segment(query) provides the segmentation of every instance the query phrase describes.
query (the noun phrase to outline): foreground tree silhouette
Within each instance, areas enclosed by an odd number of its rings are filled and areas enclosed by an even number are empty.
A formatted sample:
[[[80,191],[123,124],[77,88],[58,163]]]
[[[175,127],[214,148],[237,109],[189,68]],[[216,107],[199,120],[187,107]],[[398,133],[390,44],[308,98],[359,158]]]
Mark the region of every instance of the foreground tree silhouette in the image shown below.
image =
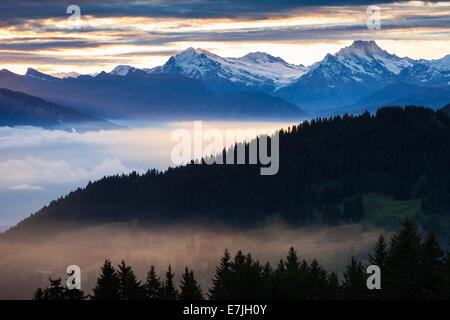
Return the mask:
[[[212,281],[213,283],[212,287],[209,291],[209,296],[211,300],[222,300],[227,299],[230,295],[230,272],[231,274],[230,265],[230,260],[231,258],[228,250],[225,248],[224,254],[221,259],[217,268],[216,266],[216,272],[214,277]]]
[[[376,265],[382,270],[384,270],[386,266],[388,254],[386,241],[383,235],[381,233],[374,247],[373,252],[374,253],[369,254],[369,263],[372,265]]]
[[[137,280],[135,275],[131,267],[126,265],[125,261],[123,259],[119,267],[118,273],[119,283],[119,290],[120,296],[122,300],[141,300],[145,298],[145,293],[140,281]]]
[[[383,282],[388,274],[387,272],[388,246],[387,242],[381,233],[373,249],[371,254],[369,254],[369,265],[375,265],[379,267],[381,272],[381,281]],[[385,295],[384,285],[382,285],[382,290],[372,290],[370,294],[372,298],[377,300],[382,299]]]
[[[227,299],[238,299],[242,300],[255,299],[259,299],[263,297],[263,293],[264,285],[262,281],[262,267],[258,261],[253,259],[250,253],[244,255],[242,251],[239,250],[230,266],[231,271],[230,274],[230,292],[231,296]]]
[[[91,297],[95,300],[118,300],[121,298],[120,291],[119,282],[119,278],[116,271],[112,265],[111,261],[107,259],[101,268],[101,274],[97,281],[96,286],[93,290],[94,295]]]
[[[328,286],[328,299],[331,300],[340,300],[342,297],[341,288],[339,280],[337,273],[333,271],[329,274],[327,278]]]
[[[249,254],[238,251],[232,261],[228,249],[224,252],[216,271],[209,294],[210,299],[234,299],[238,300],[251,299],[346,299],[350,300],[375,299],[449,299],[450,265],[449,251],[445,256],[435,232],[431,230],[423,242],[415,224],[411,219],[405,219],[402,230],[392,236],[389,245],[381,234],[369,258],[369,264],[377,264],[381,269],[382,290],[369,290],[366,285],[368,275],[364,265],[353,256],[344,271],[342,285],[336,272],[327,273],[316,259],[309,264],[306,260],[300,260],[294,248],[290,248],[285,259],[281,259],[275,271],[268,262],[263,266]],[[110,261],[106,260],[94,291],[93,299],[115,299],[134,300],[138,299],[189,300],[198,300],[203,298],[200,286],[194,277],[194,272],[187,267],[182,276],[179,295],[174,282],[174,274],[169,264],[163,283],[157,275],[154,266],[150,267],[144,286],[137,280],[131,268],[122,261],[117,272],[112,266]],[[85,298],[81,291],[67,289],[61,285],[61,279],[50,280],[50,286],[44,289],[38,288],[34,294],[33,300],[64,300]]]
[[[61,285],[61,278],[52,280],[54,279],[49,278],[50,283],[49,287],[44,289],[38,288],[33,297],[33,300],[82,300],[87,298],[81,290],[75,289],[70,290],[65,287]]]
[[[402,223],[403,229],[391,238],[387,264],[385,282],[385,292],[389,298],[396,299],[406,299],[408,300],[420,298],[420,292],[421,258],[421,237],[414,222],[409,217]]]
[[[343,275],[344,276],[344,280],[342,284],[343,297],[347,300],[363,300],[368,298],[368,290],[366,284],[366,275],[365,270],[361,262],[357,261],[357,260],[353,255],[349,264],[346,269]]]
[[[172,269],[170,265],[169,264],[168,269],[168,270],[165,275],[165,279],[164,283],[162,287],[162,293],[161,298],[164,300],[174,300],[178,297],[178,292],[175,287],[174,282],[174,273],[172,273]]]
[[[422,262],[421,260],[423,270],[420,278],[421,284],[421,298],[426,299],[436,299],[444,296],[446,288],[445,286],[446,282],[445,265],[444,253],[438,240],[435,232],[432,229],[429,233],[422,246]]]
[[[321,267],[315,258],[310,265],[309,270],[307,277],[307,284],[309,289],[306,297],[310,300],[317,300],[332,299],[329,291],[327,279],[327,272]]]
[[[190,271],[187,266],[183,275],[182,278],[180,287],[181,291],[179,298],[182,300],[203,300],[203,298],[202,291],[200,286],[195,279],[193,271]]]
[[[162,287],[160,279],[156,274],[155,269],[156,268],[152,265],[148,273],[147,272],[146,282],[144,285],[144,289],[146,297],[146,299],[151,300],[156,300],[161,299],[162,293]]]

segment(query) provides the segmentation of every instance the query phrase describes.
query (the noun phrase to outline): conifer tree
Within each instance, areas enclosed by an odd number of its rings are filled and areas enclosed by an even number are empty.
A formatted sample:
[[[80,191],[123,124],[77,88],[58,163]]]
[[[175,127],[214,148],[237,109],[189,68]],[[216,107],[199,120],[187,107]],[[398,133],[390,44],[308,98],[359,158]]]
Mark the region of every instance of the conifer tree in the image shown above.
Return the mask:
[[[328,297],[326,297],[330,300],[340,300],[341,298],[341,289],[338,276],[336,272],[333,271],[328,275],[327,279],[328,285]]]
[[[353,255],[349,264],[346,269],[343,275],[344,276],[344,280],[342,284],[343,298],[349,300],[360,300],[367,299],[367,292],[368,290],[366,284],[366,274],[363,266],[361,262],[357,261]]]
[[[269,262],[267,262],[264,266],[262,270],[262,274],[261,277],[264,284],[264,288],[262,292],[263,294],[263,299],[273,299],[274,297],[274,283],[273,285],[274,279],[274,272]]]
[[[297,254],[296,250],[292,247],[290,247],[286,260],[285,266],[288,273],[290,273],[288,272],[294,273],[298,271],[300,265]]]
[[[44,290],[42,288],[38,288],[35,292],[33,296],[32,300],[44,300]]]
[[[315,258],[310,265],[309,270],[306,281],[308,289],[306,293],[308,299],[313,300],[322,300],[328,298],[327,275],[326,271],[321,267]]]
[[[224,254],[221,259],[219,264],[216,268],[216,272],[214,277],[212,281],[213,284],[209,291],[209,296],[211,300],[220,300],[231,299],[230,292],[229,284],[230,272],[231,274],[230,266],[231,262],[230,261],[231,258],[228,250],[225,248]]]
[[[64,300],[65,298],[65,289],[61,284],[61,278],[52,280],[53,279],[49,278],[50,283],[50,287],[45,289],[44,292],[44,300]]]
[[[162,294],[162,285],[160,279],[156,274],[155,269],[156,268],[152,265],[150,268],[149,272],[147,273],[146,282],[144,285],[144,289],[145,293],[147,299],[152,300],[157,300],[161,298]]]
[[[101,269],[101,274],[97,280],[96,286],[93,290],[94,294],[92,298],[95,300],[118,300],[121,298],[120,293],[120,283],[119,278],[110,260],[106,259]]]
[[[274,300],[275,299],[287,299],[286,280],[286,270],[285,265],[283,259],[280,259],[280,260],[276,268],[273,272],[272,290],[271,294]]]
[[[178,294],[174,284],[174,273],[173,273],[170,265],[169,264],[168,269],[168,270],[165,275],[165,280],[162,289],[162,299],[165,300],[174,300],[177,298]]]
[[[369,263],[372,265],[376,265],[380,268],[381,272],[385,271],[388,253],[386,240],[382,234],[381,233],[374,247],[373,252],[372,254],[369,254]]]
[[[421,256],[421,237],[413,220],[406,218],[402,224],[404,228],[392,237],[390,243],[387,265],[387,275],[385,276],[384,287],[385,293],[389,293],[389,298],[396,299],[418,299],[420,295]]]
[[[376,289],[372,290],[369,294],[372,298],[377,300],[384,299],[386,291],[383,284],[385,277],[389,275],[387,268],[388,250],[387,243],[383,235],[381,233],[373,249],[373,252],[369,256],[369,265],[375,265],[380,268],[381,276],[381,281],[382,285],[380,290]]]
[[[230,295],[235,299],[260,299],[263,295],[262,291],[264,286],[261,279],[262,268],[259,262],[254,260],[253,259],[250,253],[244,256],[243,251],[239,250],[230,266],[231,271],[230,274]]]
[[[431,229],[422,246],[422,273],[420,277],[422,298],[427,299],[435,299],[444,297],[446,288],[444,286],[446,281],[444,253],[438,240],[435,231]]]
[[[200,286],[195,279],[193,271],[190,271],[187,266],[184,273],[182,277],[180,288],[181,290],[179,298],[182,300],[203,300],[202,290],[201,290]]]
[[[140,300],[144,298],[144,291],[142,287],[141,282],[137,280],[135,275],[131,267],[126,265],[125,261],[123,260],[118,266],[119,288],[120,296],[122,300]]]
[[[304,284],[304,280],[305,276],[300,270],[300,263],[296,252],[293,247],[291,247],[286,257],[284,279],[283,281],[285,286],[285,295],[287,299],[302,299],[302,293],[305,293],[305,288],[302,288],[302,284]]]

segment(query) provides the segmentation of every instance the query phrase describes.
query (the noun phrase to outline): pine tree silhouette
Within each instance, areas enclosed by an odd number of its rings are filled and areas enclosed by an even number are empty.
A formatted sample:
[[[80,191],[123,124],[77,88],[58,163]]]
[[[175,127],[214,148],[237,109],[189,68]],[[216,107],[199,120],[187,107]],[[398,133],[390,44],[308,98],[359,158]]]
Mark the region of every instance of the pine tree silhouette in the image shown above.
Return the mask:
[[[368,290],[366,284],[366,274],[363,266],[361,262],[357,261],[353,255],[349,264],[346,269],[343,275],[344,276],[344,280],[342,284],[343,298],[349,300],[362,300],[368,298]]]
[[[202,290],[201,290],[200,286],[195,279],[193,271],[190,271],[187,266],[183,275],[182,278],[180,287],[181,291],[179,297],[182,300],[203,300]]]
[[[54,279],[49,278],[50,286],[44,289],[38,288],[33,296],[33,300],[82,300],[87,298],[82,291],[77,289],[73,289],[69,290],[69,289],[61,285],[61,278],[53,280]]]
[[[307,298],[311,300],[320,300],[329,299],[328,290],[327,274],[325,270],[321,267],[315,258],[310,265],[308,274],[307,278],[307,282],[309,290],[307,292]]]
[[[306,273],[303,271],[307,271],[307,267],[300,272],[300,263],[296,252],[292,246],[289,250],[284,266],[285,271],[281,273],[282,282],[284,287],[283,289],[284,293],[283,296],[287,299],[298,299],[302,298],[302,294],[306,294],[306,292],[302,290],[302,285],[306,284]]]
[[[381,233],[373,249],[373,252],[369,256],[369,265],[377,265],[380,269],[381,277],[382,284],[385,278],[389,274],[387,270],[388,266],[387,267],[388,253],[388,246],[384,237]],[[383,284],[382,285],[380,290],[371,290],[370,296],[375,299],[383,299],[385,295],[385,292]]]
[[[444,297],[446,287],[445,286],[446,279],[445,270],[445,264],[444,253],[439,242],[436,234],[434,230],[430,230],[422,246],[422,273],[420,278],[422,299],[437,299],[440,297]]]
[[[342,298],[341,287],[339,281],[339,279],[337,273],[333,271],[329,274],[327,278],[328,286],[328,297],[326,297],[330,300],[339,300]]]
[[[393,235],[390,242],[390,247],[388,257],[387,275],[385,278],[385,293],[389,294],[389,298],[398,299],[418,299],[420,295],[421,256],[421,237],[413,220],[407,217],[402,224],[404,229]]]
[[[380,269],[382,273],[386,267],[388,253],[386,240],[382,234],[381,233],[374,247],[373,252],[372,254],[369,254],[369,263],[372,265],[377,265]]]
[[[119,269],[118,271],[119,283],[119,288],[120,296],[122,300],[141,300],[145,298],[145,293],[140,281],[137,280],[135,275],[131,267],[126,265],[125,261],[124,260],[118,265]]]
[[[118,275],[116,271],[112,265],[111,261],[107,259],[101,268],[101,273],[93,290],[94,296],[93,294],[92,299],[97,300],[118,300],[121,298],[120,291],[120,281]]]
[[[149,272],[147,274],[146,281],[144,285],[144,289],[146,296],[147,299],[152,300],[156,300],[161,299],[162,293],[162,285],[160,279],[156,274],[155,269],[156,268],[152,265],[150,268]]]
[[[33,296],[32,300],[44,300],[44,290],[42,288],[38,288],[35,292]]]
[[[230,276],[231,272],[230,267],[230,262],[231,258],[228,250],[225,248],[224,254],[221,259],[218,266],[216,268],[216,272],[214,277],[212,281],[213,283],[212,287],[209,291],[209,296],[211,300],[220,300],[231,299],[230,290]]]
[[[172,269],[170,265],[169,264],[168,269],[168,270],[165,275],[165,280],[162,289],[162,299],[165,300],[174,300],[177,298],[178,294],[174,284],[174,273],[172,273]]]

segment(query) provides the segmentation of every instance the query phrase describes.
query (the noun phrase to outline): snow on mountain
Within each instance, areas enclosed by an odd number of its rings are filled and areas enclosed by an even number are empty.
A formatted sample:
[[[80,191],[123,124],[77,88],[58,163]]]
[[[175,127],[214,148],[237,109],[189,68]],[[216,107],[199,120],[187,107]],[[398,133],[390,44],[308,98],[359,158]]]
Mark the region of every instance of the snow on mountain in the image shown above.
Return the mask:
[[[404,81],[411,83],[416,83],[424,85],[443,86],[450,86],[450,54],[440,59],[432,60],[421,60],[417,62],[413,67],[407,68],[400,74],[400,78]]]
[[[26,73],[25,76],[31,78],[43,80],[54,80],[58,78],[56,78],[41,72],[37,70],[32,68],[28,68]]]
[[[58,72],[56,73],[52,73],[51,76],[61,79],[70,78],[76,78],[80,76],[82,74],[75,72]]]
[[[323,60],[312,65],[308,72],[288,86],[282,88],[276,92],[277,95],[295,104],[311,113],[320,112],[326,109],[332,109],[344,105],[352,104],[375,91],[395,81],[398,75],[406,68],[411,67],[415,64],[415,60],[398,57],[383,50],[373,41],[355,41],[352,45],[342,49],[334,55],[328,54]]]
[[[329,64],[330,60],[334,60],[334,63],[342,64],[343,67],[347,68],[352,77],[356,77],[359,75],[365,77],[370,77],[376,79],[384,79],[397,75],[405,68],[413,66],[416,61],[409,58],[401,58],[395,55],[389,53],[382,49],[373,41],[354,41],[352,45],[344,48],[334,55],[335,59],[331,59],[329,54],[325,59],[312,66],[311,69],[315,69],[325,64]],[[337,70],[342,71],[342,68],[337,68]]]
[[[293,65],[288,63],[279,57],[275,57],[265,53],[259,52],[250,53],[240,58],[224,58],[205,50],[200,49],[188,48],[179,54],[170,58],[167,63],[160,67],[149,70],[152,73],[179,73],[189,77],[206,80],[217,79],[222,79],[248,86],[258,86],[271,85],[276,88],[283,87],[302,75],[308,70],[302,65]]]
[[[124,76],[128,75],[129,72],[132,72],[138,69],[135,68],[130,66],[124,65],[119,65],[113,69],[110,73],[111,74],[120,76]]]

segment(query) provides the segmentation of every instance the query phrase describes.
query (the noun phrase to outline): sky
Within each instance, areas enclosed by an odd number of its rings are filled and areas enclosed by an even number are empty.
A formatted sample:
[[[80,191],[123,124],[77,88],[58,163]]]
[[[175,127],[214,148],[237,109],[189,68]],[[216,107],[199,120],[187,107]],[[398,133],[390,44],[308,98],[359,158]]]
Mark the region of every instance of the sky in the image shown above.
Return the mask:
[[[55,1],[2,0],[0,7],[0,67],[24,74],[29,66],[46,73],[57,74],[72,72],[88,74],[112,70],[116,65],[124,64],[142,68],[149,68],[163,64],[169,57],[189,47],[202,48],[222,56],[237,57],[256,51],[263,51],[282,58],[291,63],[309,65],[320,60],[328,53],[334,53],[354,40],[375,40],[385,50],[403,57],[434,59],[443,57],[450,52],[450,2],[434,1],[388,1],[344,0],[340,1],[324,0],[280,0],[276,1],[260,0],[166,0],[144,1],[101,0]],[[371,21],[373,12],[367,8],[375,4],[380,10],[380,29],[368,29],[367,20]]]

